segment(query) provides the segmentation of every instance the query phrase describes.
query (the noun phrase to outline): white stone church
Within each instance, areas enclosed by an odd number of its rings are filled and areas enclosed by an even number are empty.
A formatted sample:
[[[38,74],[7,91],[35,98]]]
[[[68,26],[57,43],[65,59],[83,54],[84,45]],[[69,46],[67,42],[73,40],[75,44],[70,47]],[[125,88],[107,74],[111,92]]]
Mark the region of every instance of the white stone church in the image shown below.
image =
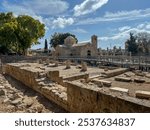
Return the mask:
[[[77,43],[76,44],[76,40],[73,38],[75,37],[69,36],[64,40],[64,45],[60,45],[56,46],[55,51],[54,50],[53,55],[63,57],[93,57],[97,56],[98,53],[97,48],[97,36],[95,35],[94,34],[91,38],[91,42]]]

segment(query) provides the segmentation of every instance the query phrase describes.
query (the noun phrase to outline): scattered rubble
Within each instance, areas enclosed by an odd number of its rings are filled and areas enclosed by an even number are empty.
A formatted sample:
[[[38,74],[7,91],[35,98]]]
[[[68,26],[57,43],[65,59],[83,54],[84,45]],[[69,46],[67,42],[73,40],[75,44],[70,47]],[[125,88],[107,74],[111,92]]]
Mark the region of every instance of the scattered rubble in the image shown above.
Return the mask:
[[[52,103],[46,99],[42,96],[38,94],[34,91],[30,89],[14,79],[6,75],[4,76],[0,74],[0,112],[10,112],[23,113],[27,112],[30,113],[53,112],[65,112],[63,109]],[[42,99],[42,103],[41,101]]]

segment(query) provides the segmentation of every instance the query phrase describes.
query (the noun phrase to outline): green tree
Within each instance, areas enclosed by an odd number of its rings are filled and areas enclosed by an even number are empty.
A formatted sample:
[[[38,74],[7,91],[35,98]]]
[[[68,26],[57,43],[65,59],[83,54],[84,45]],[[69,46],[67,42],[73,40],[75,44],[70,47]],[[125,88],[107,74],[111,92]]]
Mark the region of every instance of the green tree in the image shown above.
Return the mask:
[[[42,24],[37,20],[36,20],[29,16],[22,15],[17,17],[18,26],[16,34],[18,40],[19,46],[20,51],[25,54],[26,50],[31,47],[31,46],[39,43],[38,40],[38,39],[43,37],[45,33],[44,24]]]
[[[77,43],[77,41],[78,41],[75,35],[74,35],[70,33],[53,33],[55,34],[51,35],[50,39],[50,43],[51,47],[55,47],[54,48],[58,45],[63,45],[64,43],[64,39],[68,37],[69,36],[71,36],[75,38]]]
[[[37,20],[36,20],[29,16],[25,15],[21,15],[17,17],[14,17],[12,13],[0,13],[0,50],[2,50],[7,53],[10,50],[12,50],[16,52],[21,52],[19,53],[25,54],[26,50],[32,46],[32,45],[40,43],[38,41],[38,39],[43,37],[45,33],[44,24],[41,23]]]
[[[138,50],[138,47],[136,43],[136,37],[132,34],[134,33],[130,33],[130,37],[126,42],[128,46],[127,50],[129,51],[127,52],[131,52],[133,54],[137,54]]]
[[[4,25],[2,24],[8,23],[16,20],[15,19],[15,18],[12,12],[7,12],[9,13],[0,13],[0,26]]]
[[[16,33],[14,33],[17,28],[17,22],[15,18],[12,13],[0,13],[0,52],[4,54],[7,53],[16,45],[17,41],[15,34]]]
[[[45,41],[44,52],[47,53],[48,51],[48,43],[46,38]]]
[[[138,49],[139,47],[139,53],[145,53],[146,55],[150,54],[150,34],[146,32],[143,32],[139,33],[136,35],[137,39]]]

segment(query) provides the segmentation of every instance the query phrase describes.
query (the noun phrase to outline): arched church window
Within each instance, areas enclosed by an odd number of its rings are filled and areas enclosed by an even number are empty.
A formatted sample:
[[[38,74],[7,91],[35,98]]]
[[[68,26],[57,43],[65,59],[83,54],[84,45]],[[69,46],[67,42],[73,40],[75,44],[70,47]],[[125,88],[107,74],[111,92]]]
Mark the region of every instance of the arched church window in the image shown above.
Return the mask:
[[[91,56],[91,51],[89,49],[87,52],[87,56]]]

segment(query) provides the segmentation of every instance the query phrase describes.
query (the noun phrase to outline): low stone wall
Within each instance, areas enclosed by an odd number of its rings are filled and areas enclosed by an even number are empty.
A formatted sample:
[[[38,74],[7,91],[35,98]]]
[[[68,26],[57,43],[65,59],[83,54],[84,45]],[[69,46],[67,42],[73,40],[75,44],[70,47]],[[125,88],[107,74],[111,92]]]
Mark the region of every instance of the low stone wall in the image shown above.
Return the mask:
[[[22,56],[16,55],[0,55],[0,60],[1,58],[2,63],[14,63],[23,61],[27,61],[34,62],[39,59],[43,59],[46,60],[47,58],[51,59],[51,57],[47,56],[26,56],[20,55]]]
[[[40,75],[38,75],[39,73],[32,70],[30,70],[24,69],[17,65],[12,65],[8,64],[4,66],[4,69],[5,73],[11,76],[25,84],[27,86],[31,87],[31,88],[36,85],[36,81],[34,80]]]
[[[65,93],[62,91],[61,93],[59,88],[59,91],[58,88],[54,87],[50,84],[45,84],[42,82],[38,82],[38,78],[40,78],[40,76],[39,72],[35,72],[35,71],[31,69],[29,70],[26,68],[19,66],[21,65],[13,64],[6,64],[5,67],[5,73],[11,76],[24,84],[29,87],[40,93],[50,100],[52,101],[66,110],[68,110],[67,97],[66,93]],[[55,78],[54,75],[53,77]]]
[[[75,82],[67,82],[68,88],[67,86],[68,97],[69,111],[74,112],[123,112],[127,113],[132,112],[150,112],[150,103],[148,102],[150,101],[141,102],[141,100],[130,97],[126,95],[122,97],[116,97],[116,96],[109,93],[100,91],[98,89],[86,88],[88,87],[84,85],[74,81]],[[149,104],[149,105],[145,105],[148,104]]]

